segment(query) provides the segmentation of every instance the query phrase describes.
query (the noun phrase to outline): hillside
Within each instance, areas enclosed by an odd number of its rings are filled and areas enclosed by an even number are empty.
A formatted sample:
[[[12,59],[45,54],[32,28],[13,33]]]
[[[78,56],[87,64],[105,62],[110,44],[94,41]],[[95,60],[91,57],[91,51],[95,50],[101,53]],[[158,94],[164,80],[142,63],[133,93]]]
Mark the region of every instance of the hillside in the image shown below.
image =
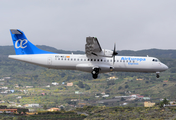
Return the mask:
[[[70,99],[80,99],[90,105],[94,105],[97,104],[97,101],[109,99],[112,99],[116,96],[121,96],[135,94],[139,94],[148,97],[150,96],[154,102],[158,102],[160,98],[166,97],[172,100],[176,100],[176,93],[172,91],[176,91],[176,73],[175,75],[176,67],[176,50],[161,50],[155,49],[136,51],[128,51],[126,50],[122,51],[118,51],[119,55],[133,55],[131,56],[140,55],[145,56],[147,55],[157,57],[161,61],[169,66],[168,70],[160,74],[161,78],[157,79],[154,74],[146,73],[135,73],[119,72],[115,72],[104,74],[100,74],[97,80],[92,79],[91,73],[86,73],[78,71],[64,70],[57,70],[49,69],[9,59],[6,57],[10,54],[15,54],[14,51],[13,46],[0,46],[1,53],[0,54],[0,78],[7,77],[11,77],[11,80],[5,80],[0,86],[6,86],[11,89],[15,89],[15,93],[6,95],[0,94],[0,100],[11,101],[15,100],[15,101],[22,105],[29,103],[38,103],[41,105],[46,105],[50,107],[63,104],[69,107],[69,105],[77,105],[79,102],[71,102]],[[41,49],[57,53],[72,53],[85,54],[81,51],[70,51],[58,50],[54,48],[46,46],[37,46]],[[95,95],[103,92],[110,95],[108,98],[95,98]],[[114,106],[120,105],[124,101],[119,101],[121,102],[105,103],[103,105]],[[135,101],[138,103],[131,103],[132,106],[142,106],[144,101]],[[117,80],[107,81],[107,77],[115,76],[119,78]],[[69,87],[65,85],[62,85],[62,82],[73,82],[73,86]],[[14,99],[16,97],[13,95],[21,95],[22,97],[20,100]],[[60,84],[57,86],[52,86],[51,83],[53,82],[57,82]],[[75,91],[79,91],[83,93],[81,96],[75,94]],[[22,93],[18,91],[24,90],[24,89],[28,91],[27,93]],[[25,86],[33,86],[33,88],[25,89]],[[46,93],[46,96],[41,96],[41,93]],[[51,85],[52,87],[46,88],[47,85]],[[138,77],[142,81],[137,81]],[[17,85],[20,87],[18,88],[14,87]],[[98,104],[101,106],[102,104]]]

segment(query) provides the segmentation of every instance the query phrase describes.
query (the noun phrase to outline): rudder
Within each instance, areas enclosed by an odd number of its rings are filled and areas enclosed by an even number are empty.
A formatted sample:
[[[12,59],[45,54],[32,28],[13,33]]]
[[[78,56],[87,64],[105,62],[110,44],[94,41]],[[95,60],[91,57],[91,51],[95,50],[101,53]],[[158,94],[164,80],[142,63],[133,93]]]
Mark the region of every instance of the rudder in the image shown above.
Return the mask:
[[[34,45],[28,40],[23,32],[24,31],[22,31],[18,29],[10,29],[10,31],[14,47],[16,54],[17,55],[32,54],[54,54],[54,53],[42,50],[38,48]]]

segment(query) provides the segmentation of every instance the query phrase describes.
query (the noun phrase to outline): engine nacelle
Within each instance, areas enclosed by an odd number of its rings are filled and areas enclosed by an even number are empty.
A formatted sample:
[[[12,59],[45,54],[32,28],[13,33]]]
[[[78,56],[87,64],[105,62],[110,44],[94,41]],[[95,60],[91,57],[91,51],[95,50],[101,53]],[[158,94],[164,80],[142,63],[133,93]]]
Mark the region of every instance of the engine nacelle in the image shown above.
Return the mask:
[[[112,57],[113,53],[113,51],[111,50],[106,49],[102,49],[102,52],[104,52],[104,55],[107,56]]]
[[[95,52],[94,54],[98,56],[107,57],[112,57],[113,53],[113,51],[111,50],[106,49],[102,49],[102,51],[97,53]]]

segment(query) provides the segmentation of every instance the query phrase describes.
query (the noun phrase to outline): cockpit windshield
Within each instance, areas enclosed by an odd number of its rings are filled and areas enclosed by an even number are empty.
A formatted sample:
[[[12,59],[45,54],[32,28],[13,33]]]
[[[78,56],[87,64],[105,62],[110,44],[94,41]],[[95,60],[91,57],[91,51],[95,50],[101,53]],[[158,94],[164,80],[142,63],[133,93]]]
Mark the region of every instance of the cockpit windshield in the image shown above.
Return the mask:
[[[161,62],[157,59],[154,59],[151,61],[156,62]]]

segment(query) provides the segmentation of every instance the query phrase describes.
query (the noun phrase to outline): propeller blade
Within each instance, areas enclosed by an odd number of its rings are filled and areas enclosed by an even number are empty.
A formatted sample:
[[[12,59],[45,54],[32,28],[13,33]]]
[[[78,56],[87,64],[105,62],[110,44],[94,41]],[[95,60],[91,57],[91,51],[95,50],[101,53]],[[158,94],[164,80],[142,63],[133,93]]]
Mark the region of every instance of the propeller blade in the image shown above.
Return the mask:
[[[119,54],[116,52],[116,43],[114,43],[114,50],[112,55],[113,59],[113,64],[114,66],[115,59],[115,55]]]
[[[116,51],[116,43],[114,43],[114,45],[113,56],[118,54]]]
[[[116,50],[116,43],[114,43],[114,53]]]
[[[113,66],[115,61],[115,56],[113,56]]]

